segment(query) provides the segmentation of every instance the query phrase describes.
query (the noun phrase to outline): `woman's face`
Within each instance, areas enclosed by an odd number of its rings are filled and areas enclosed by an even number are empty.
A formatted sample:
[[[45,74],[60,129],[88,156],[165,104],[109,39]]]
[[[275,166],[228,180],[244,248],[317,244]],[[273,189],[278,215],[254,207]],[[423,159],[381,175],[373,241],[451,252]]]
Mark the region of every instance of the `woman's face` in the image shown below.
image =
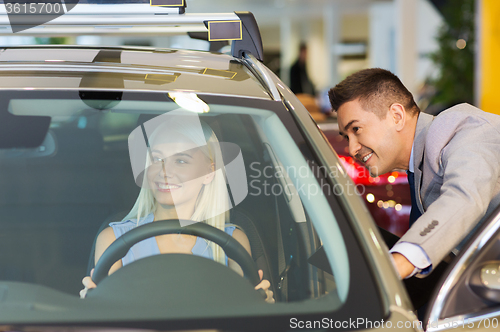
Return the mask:
[[[191,215],[194,211],[195,204],[202,187],[212,181],[214,176],[212,163],[202,150],[193,143],[189,141],[180,139],[175,142],[163,143],[153,145],[151,149],[152,160],[147,172],[148,183],[154,195],[157,202],[163,206],[167,205],[175,207],[178,215],[185,214]]]

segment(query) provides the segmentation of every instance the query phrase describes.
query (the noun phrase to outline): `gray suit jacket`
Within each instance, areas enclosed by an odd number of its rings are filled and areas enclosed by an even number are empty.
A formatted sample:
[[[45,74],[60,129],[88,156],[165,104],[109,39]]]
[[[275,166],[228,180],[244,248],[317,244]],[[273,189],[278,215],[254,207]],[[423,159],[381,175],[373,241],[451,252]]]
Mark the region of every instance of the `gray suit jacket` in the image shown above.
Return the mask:
[[[417,124],[414,141],[414,162],[416,195],[418,207],[423,214],[400,240],[417,244],[422,247],[430,259],[434,267],[455,248],[461,243],[500,202],[500,116],[482,111],[468,104],[459,104],[434,117],[420,112]]]

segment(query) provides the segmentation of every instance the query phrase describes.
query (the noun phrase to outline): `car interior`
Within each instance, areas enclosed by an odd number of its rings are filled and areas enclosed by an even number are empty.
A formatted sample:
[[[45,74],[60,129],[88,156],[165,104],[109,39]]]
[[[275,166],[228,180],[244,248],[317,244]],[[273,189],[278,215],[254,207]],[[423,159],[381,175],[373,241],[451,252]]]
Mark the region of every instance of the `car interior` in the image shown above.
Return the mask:
[[[13,136],[33,136],[31,146],[15,141],[0,150],[0,196],[0,237],[0,280],[25,282],[41,285],[76,296],[82,287],[81,280],[94,266],[95,237],[111,222],[121,220],[133,205],[140,189],[134,182],[129,158],[127,138],[131,131],[150,119],[178,106],[162,94],[151,95],[131,96],[129,101],[124,95],[119,103],[87,100],[81,101],[76,92],[45,94],[40,93],[29,95],[23,92],[16,92],[2,102],[3,116],[35,122]],[[304,205],[295,187],[296,179],[285,171],[278,174],[275,169],[285,169],[281,157],[261,122],[273,117],[269,110],[245,109],[229,105],[212,105],[209,113],[200,115],[212,128],[221,142],[232,142],[240,147],[243,155],[249,188],[247,197],[230,211],[230,221],[245,232],[249,239],[253,258],[258,268],[264,270],[264,278],[269,280],[277,302],[288,302],[317,298],[328,293],[335,293],[337,285],[328,261],[320,268],[307,261],[320,248],[322,243],[311,220],[311,209]],[[46,117],[52,119],[42,140],[34,134],[47,126]],[[293,190],[262,194],[271,188],[286,187]]]

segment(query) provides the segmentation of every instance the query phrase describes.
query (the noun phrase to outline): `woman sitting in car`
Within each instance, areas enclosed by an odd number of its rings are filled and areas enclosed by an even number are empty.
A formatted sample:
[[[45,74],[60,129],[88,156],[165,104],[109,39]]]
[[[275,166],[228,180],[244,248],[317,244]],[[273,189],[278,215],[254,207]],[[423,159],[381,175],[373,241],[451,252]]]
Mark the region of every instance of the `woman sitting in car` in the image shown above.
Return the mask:
[[[206,223],[229,234],[251,254],[249,241],[245,233],[233,225],[227,224],[229,213],[229,205],[226,181],[223,171],[223,161],[218,139],[210,127],[192,113],[180,112],[172,112],[156,118],[160,124],[152,131],[143,154],[147,156],[144,170],[137,178],[141,189],[136,202],[128,214],[122,221],[110,223],[97,237],[95,256],[96,263],[113,241],[127,232],[139,226],[160,220],[175,219]],[[227,266],[243,276],[240,265],[227,257],[219,246],[200,237],[184,234],[167,234],[146,239],[134,245],[123,258],[111,267],[109,274],[136,260],[153,255],[165,253],[180,253],[197,255],[211,259]],[[274,301],[269,281],[263,280],[254,288],[266,290],[268,303]],[[85,288],[80,292],[81,298],[85,297],[88,289],[97,287],[90,275],[81,280]],[[135,137],[133,132],[129,139],[129,146],[137,146],[133,140],[143,138],[141,130]],[[258,271],[262,280],[262,270]],[[161,121],[163,116],[167,121]]]

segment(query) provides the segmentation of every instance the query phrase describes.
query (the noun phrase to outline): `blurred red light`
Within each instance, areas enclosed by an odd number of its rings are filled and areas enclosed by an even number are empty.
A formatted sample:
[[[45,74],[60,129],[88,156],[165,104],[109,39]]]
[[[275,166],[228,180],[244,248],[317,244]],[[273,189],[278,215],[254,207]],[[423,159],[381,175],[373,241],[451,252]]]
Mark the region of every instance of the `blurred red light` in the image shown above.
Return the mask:
[[[403,171],[395,171],[381,175],[375,178],[371,177],[368,170],[360,163],[353,158],[349,156],[345,156],[341,155],[339,158],[342,164],[346,170],[348,174],[353,180],[355,184],[368,185],[384,185],[389,184],[393,185],[402,183],[407,184],[407,174]],[[392,182],[388,180],[391,177]]]

